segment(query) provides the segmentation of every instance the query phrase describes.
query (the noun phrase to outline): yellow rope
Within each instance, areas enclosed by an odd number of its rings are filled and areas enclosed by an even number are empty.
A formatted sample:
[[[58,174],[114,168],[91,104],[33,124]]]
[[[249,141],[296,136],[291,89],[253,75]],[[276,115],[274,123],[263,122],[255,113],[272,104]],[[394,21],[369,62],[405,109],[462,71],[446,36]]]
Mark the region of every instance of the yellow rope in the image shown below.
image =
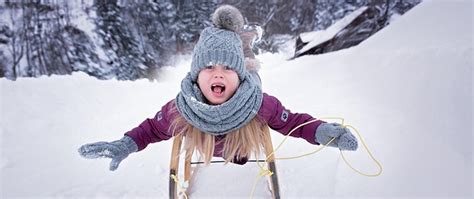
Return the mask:
[[[273,172],[268,169],[269,168],[264,168],[263,166],[259,164],[259,162],[258,158],[256,162],[259,167],[260,167],[260,171],[256,178],[252,187],[251,194],[250,193],[250,198],[252,198],[256,188],[256,186],[260,178],[264,176],[269,176],[273,175]]]
[[[170,176],[178,186],[177,186],[179,190],[178,194],[179,192],[179,194],[183,194],[185,198],[186,199],[188,199],[188,197],[186,193],[186,187],[181,184],[180,181],[176,175],[172,174],[170,175],[172,176]]]
[[[341,155],[346,164],[353,170],[361,175],[369,177],[374,177],[379,176],[382,172],[382,166],[379,161],[377,161],[370,151],[365,142],[362,138],[358,130],[354,127],[350,125],[344,125],[344,118],[336,117],[325,117],[323,118],[315,119],[304,123],[299,125],[291,130],[280,143],[266,158],[266,163],[268,160],[276,151],[280,149],[283,144],[292,133],[303,126],[313,123],[319,120],[341,120],[341,125],[345,128],[350,128],[354,130],[359,138],[359,139],[368,153],[369,155],[379,168],[378,172],[374,174],[367,174],[360,171],[354,168],[346,159],[342,151],[340,150]],[[267,168],[262,165],[261,166],[257,159],[257,164],[260,168],[260,171],[256,178],[249,198],[253,198],[253,196],[258,180],[265,175],[270,176],[274,173]],[[335,138],[333,138],[325,144],[321,143],[323,146],[312,152],[297,156],[280,158],[274,158],[277,160],[284,160],[300,158],[314,154],[320,151],[330,144]]]
[[[356,133],[364,147],[371,158],[376,164],[378,166],[379,170],[377,173],[373,174],[366,174],[354,168],[346,159],[341,150],[340,152],[342,157],[345,162],[351,169],[360,174],[369,177],[374,177],[379,176],[382,172],[383,169],[381,164],[373,155],[367,146],[365,142],[362,138],[358,130],[352,126],[350,125],[345,125],[344,127],[353,129]]]

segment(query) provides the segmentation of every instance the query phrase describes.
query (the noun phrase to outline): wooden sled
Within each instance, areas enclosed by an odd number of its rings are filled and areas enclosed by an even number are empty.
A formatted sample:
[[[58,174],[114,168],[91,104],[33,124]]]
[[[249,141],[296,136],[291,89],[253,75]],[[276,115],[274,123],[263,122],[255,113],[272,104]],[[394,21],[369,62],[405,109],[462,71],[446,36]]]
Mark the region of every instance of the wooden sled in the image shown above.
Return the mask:
[[[180,196],[180,192],[184,191],[178,183],[177,177],[179,173],[180,153],[182,146],[184,136],[175,136],[173,142],[170,166],[169,191],[169,199],[178,199]],[[265,155],[267,158],[266,163],[269,170],[273,173],[268,179],[273,199],[280,199],[280,192],[277,172],[275,162],[275,158],[273,153],[273,148],[270,136],[268,139],[265,139],[270,143],[265,143],[264,146]],[[191,152],[186,151],[184,158],[184,179],[179,180],[187,183],[191,179],[192,173],[192,162],[191,160],[192,154],[188,154]],[[214,161],[210,163],[223,162],[221,161]],[[264,135],[271,136],[267,133]],[[268,127],[265,128],[269,131]]]

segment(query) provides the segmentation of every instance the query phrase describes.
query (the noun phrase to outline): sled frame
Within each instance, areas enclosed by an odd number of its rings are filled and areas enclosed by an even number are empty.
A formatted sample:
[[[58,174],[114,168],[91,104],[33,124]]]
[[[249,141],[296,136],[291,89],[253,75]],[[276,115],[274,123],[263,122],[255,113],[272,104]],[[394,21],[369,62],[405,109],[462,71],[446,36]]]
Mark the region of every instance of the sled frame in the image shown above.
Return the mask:
[[[174,137],[171,155],[170,167],[169,186],[169,199],[179,199],[179,190],[178,185],[175,180],[170,176],[178,176],[179,170],[180,152],[183,144],[184,136],[178,136]],[[280,191],[275,159],[273,152],[274,150],[269,132],[264,135],[269,136],[266,143],[264,145],[264,149],[266,157],[267,157],[266,162],[269,170],[273,173],[268,179],[273,199],[280,199]],[[184,163],[184,181],[189,181],[192,176],[192,170],[191,163],[192,154],[188,154],[191,152],[186,151]],[[216,162],[222,162],[221,160]],[[268,126],[266,127],[269,131]]]

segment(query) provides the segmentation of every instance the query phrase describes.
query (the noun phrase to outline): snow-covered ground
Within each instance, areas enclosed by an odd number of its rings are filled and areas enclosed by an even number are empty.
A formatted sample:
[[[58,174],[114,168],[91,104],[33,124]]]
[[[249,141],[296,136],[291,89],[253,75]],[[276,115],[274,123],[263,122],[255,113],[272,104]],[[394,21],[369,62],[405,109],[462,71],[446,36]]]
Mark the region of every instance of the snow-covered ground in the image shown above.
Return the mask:
[[[264,90],[280,99],[285,106],[295,112],[307,112],[316,117],[340,116],[359,130],[376,158],[383,164],[382,176],[371,178],[359,175],[348,167],[335,149],[329,148],[311,156],[293,160],[280,160],[277,164],[283,198],[362,197],[416,198],[420,197],[472,198],[473,174],[472,155],[472,91],[473,63],[472,16],[473,6],[471,0],[441,1],[423,2],[360,45],[349,49],[322,55],[302,57],[288,62],[283,54],[264,54],[259,56],[264,65],[261,71]],[[100,81],[81,73],[70,76],[41,77],[37,79],[21,78],[14,82],[1,79],[0,152],[0,198],[168,198],[168,170],[171,147],[171,141],[151,145],[143,151],[129,156],[115,172],[108,171],[109,159],[87,160],[78,155],[77,148],[84,143],[115,140],[148,117],[152,117],[163,104],[176,96],[180,82],[191,64],[187,57],[178,66],[165,68],[159,82],[138,81],[134,82]],[[255,164],[250,163],[244,167],[229,165],[225,168],[202,168],[193,188],[193,198],[212,197],[248,197],[258,170]],[[346,152],[346,157],[357,168],[368,173],[375,173],[378,169],[361,147],[357,152]],[[301,140],[290,139],[276,155],[282,157],[298,155],[318,148]],[[264,183],[260,183],[256,196],[266,196]],[[272,133],[274,145],[284,138],[279,133]]]

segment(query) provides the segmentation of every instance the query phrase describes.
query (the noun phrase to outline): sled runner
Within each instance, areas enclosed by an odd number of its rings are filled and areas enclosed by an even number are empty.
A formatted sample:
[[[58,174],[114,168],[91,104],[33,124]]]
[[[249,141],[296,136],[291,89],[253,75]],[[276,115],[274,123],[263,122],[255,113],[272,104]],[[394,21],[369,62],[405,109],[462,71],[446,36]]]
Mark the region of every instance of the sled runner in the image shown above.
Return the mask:
[[[192,162],[191,160],[192,156],[191,152],[187,151],[184,157],[184,164],[181,164],[184,168],[180,169],[180,159],[182,159],[180,153],[183,144],[184,136],[175,136],[173,142],[170,166],[169,191],[169,199],[178,199],[182,195],[186,195],[182,198],[187,198],[186,188],[188,187],[187,183],[191,180],[192,175],[196,168],[192,165],[202,164],[204,162]],[[276,199],[280,198],[278,178],[275,162],[275,158],[273,152],[273,148],[270,137],[268,137],[267,142],[269,143],[264,143],[264,149],[266,160],[249,160],[248,163],[257,162],[257,161],[261,163],[264,162],[272,174],[268,179],[269,186],[272,196],[272,198]],[[265,129],[265,135],[270,136],[269,131],[268,125]],[[178,179],[179,174],[184,172],[184,179]],[[216,163],[223,163],[226,161],[211,161],[211,164]]]

